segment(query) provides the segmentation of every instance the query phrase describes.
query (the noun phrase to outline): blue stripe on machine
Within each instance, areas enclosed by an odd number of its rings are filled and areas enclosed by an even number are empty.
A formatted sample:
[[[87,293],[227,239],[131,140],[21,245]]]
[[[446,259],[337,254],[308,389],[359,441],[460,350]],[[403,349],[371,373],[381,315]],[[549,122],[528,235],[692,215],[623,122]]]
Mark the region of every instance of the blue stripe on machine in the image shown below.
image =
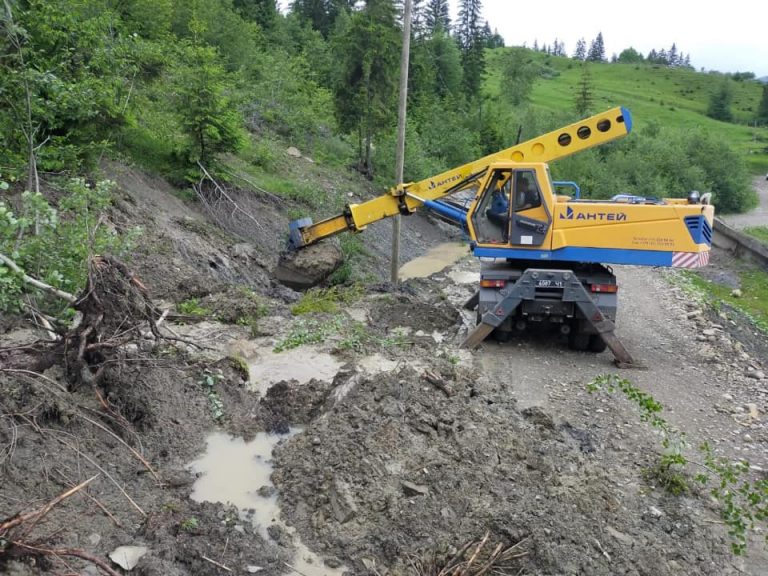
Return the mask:
[[[672,252],[643,250],[596,248],[568,247],[556,250],[533,250],[510,248],[496,248],[475,246],[474,251],[475,257],[500,258],[507,258],[548,261],[597,262],[608,264],[643,265],[650,266],[672,266]]]
[[[621,106],[622,116],[626,125],[627,133],[630,133],[633,127],[633,123],[631,114],[629,110]]]
[[[704,215],[691,215],[684,218],[685,223],[692,238],[695,243],[711,245],[712,229]]]

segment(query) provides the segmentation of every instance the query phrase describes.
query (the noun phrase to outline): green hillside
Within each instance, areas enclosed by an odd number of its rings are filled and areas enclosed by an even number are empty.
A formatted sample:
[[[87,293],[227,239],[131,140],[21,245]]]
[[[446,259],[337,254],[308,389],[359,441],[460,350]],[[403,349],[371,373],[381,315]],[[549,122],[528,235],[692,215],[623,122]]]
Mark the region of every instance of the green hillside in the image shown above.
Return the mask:
[[[749,125],[753,120],[762,92],[762,84],[754,80],[730,81],[733,97],[731,108],[736,123],[732,124],[713,120],[705,115],[712,92],[720,86],[724,77],[718,73],[704,73],[682,68],[668,68],[661,65],[590,63],[589,67],[594,95],[594,112],[620,105],[630,108],[636,129],[640,129],[652,122],[672,128],[702,128],[726,142],[744,157],[751,171],[762,174],[768,171],[768,127],[755,128]],[[530,101],[535,107],[556,112],[574,110],[574,94],[582,73],[580,63],[571,59],[530,51],[530,55],[546,72],[535,82]],[[498,97],[501,90],[501,60],[506,49],[489,50],[485,89],[488,96]]]

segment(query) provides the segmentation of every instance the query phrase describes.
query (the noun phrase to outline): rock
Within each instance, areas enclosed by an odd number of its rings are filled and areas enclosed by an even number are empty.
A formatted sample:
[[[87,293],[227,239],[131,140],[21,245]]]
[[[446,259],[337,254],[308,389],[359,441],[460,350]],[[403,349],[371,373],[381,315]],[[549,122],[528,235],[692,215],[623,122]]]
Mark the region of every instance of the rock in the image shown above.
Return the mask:
[[[742,297],[742,291],[739,289],[735,289],[731,291],[731,296],[735,298],[739,298]]]
[[[341,561],[336,557],[329,557],[324,559],[324,564],[328,567],[332,569],[337,569],[341,567],[343,565]]]
[[[403,480],[401,482],[401,486],[405,495],[410,496],[425,496],[429,494],[428,487],[421,485],[416,484]]]
[[[610,526],[606,526],[606,532],[622,543],[629,546],[633,545],[635,541],[632,537],[624,533],[617,530]]]
[[[654,506],[650,506],[648,510],[648,513],[654,518],[660,518],[665,514],[661,510]]]
[[[296,148],[294,147],[290,147],[286,149],[286,154],[292,157],[299,158],[303,157],[302,156],[301,152]]]
[[[722,395],[722,398],[728,401],[733,401],[733,396],[730,394],[727,393]]]
[[[269,498],[273,496],[276,492],[276,487],[269,485],[263,485],[257,490],[258,495],[265,498]]]
[[[717,334],[717,330],[710,328],[711,329],[706,329],[702,331],[702,334],[709,337],[710,336],[714,336]]]
[[[109,556],[112,561],[125,570],[130,571],[137,565],[139,561],[150,550],[144,546],[119,546],[110,553]]]
[[[340,248],[336,243],[325,241],[305,247],[299,250],[286,252],[281,254],[278,264],[273,272],[276,279],[281,283],[291,288],[304,289],[312,287],[323,281],[343,263],[343,255]]]
[[[702,311],[697,309],[687,313],[687,318],[689,319],[693,319],[701,315]]]
[[[245,570],[249,573],[254,574],[264,570],[264,568],[259,566],[253,565],[248,565]]]
[[[231,253],[233,257],[244,260],[249,260],[258,258],[258,253],[256,249],[252,244],[246,243],[240,243],[234,244],[231,248]]]
[[[96,546],[100,543],[101,539],[101,535],[97,533],[93,533],[88,536],[88,541],[92,546]]]
[[[749,412],[750,417],[755,420],[759,420],[759,412],[756,404],[754,403],[746,403],[746,408]]]
[[[167,473],[165,480],[166,484],[170,487],[176,488],[191,485],[194,481],[194,476],[187,470],[175,470]]]
[[[757,370],[753,370],[746,373],[747,377],[758,380],[762,380],[766,378],[765,372]]]
[[[330,504],[333,517],[340,523],[344,524],[354,518],[357,513],[358,509],[350,488],[348,484],[340,480],[336,479],[333,483],[330,493]]]

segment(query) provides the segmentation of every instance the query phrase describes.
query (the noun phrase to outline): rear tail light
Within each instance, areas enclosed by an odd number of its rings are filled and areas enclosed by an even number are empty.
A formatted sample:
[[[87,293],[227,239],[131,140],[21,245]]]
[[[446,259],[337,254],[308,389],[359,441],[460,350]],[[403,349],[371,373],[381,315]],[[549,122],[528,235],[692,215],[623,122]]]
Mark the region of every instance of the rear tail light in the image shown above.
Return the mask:
[[[480,284],[481,288],[502,288],[506,285],[506,281],[501,279],[496,280],[486,279],[481,279]]]
[[[618,290],[618,285],[614,284],[592,284],[590,287],[592,292],[601,293],[616,293]]]

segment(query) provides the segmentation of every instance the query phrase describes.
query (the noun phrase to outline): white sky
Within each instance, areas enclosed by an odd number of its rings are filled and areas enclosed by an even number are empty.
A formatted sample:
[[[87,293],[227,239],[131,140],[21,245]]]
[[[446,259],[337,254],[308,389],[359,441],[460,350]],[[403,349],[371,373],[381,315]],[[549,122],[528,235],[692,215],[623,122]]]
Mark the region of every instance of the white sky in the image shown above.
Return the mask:
[[[725,72],[752,71],[759,77],[768,76],[768,5],[762,0],[731,0],[727,2],[684,2],[672,0],[647,0],[640,2],[620,2],[605,0],[549,0],[545,2],[504,0],[482,0],[483,17],[504,37],[507,46],[527,44],[530,48],[535,40],[551,45],[555,37],[564,42],[567,54],[571,55],[579,38],[584,37],[588,44],[601,31],[603,35],[607,57],[631,46],[646,55],[652,49],[668,49],[675,42],[678,49],[690,55],[693,67]],[[458,0],[451,0],[452,21],[456,22]]]

